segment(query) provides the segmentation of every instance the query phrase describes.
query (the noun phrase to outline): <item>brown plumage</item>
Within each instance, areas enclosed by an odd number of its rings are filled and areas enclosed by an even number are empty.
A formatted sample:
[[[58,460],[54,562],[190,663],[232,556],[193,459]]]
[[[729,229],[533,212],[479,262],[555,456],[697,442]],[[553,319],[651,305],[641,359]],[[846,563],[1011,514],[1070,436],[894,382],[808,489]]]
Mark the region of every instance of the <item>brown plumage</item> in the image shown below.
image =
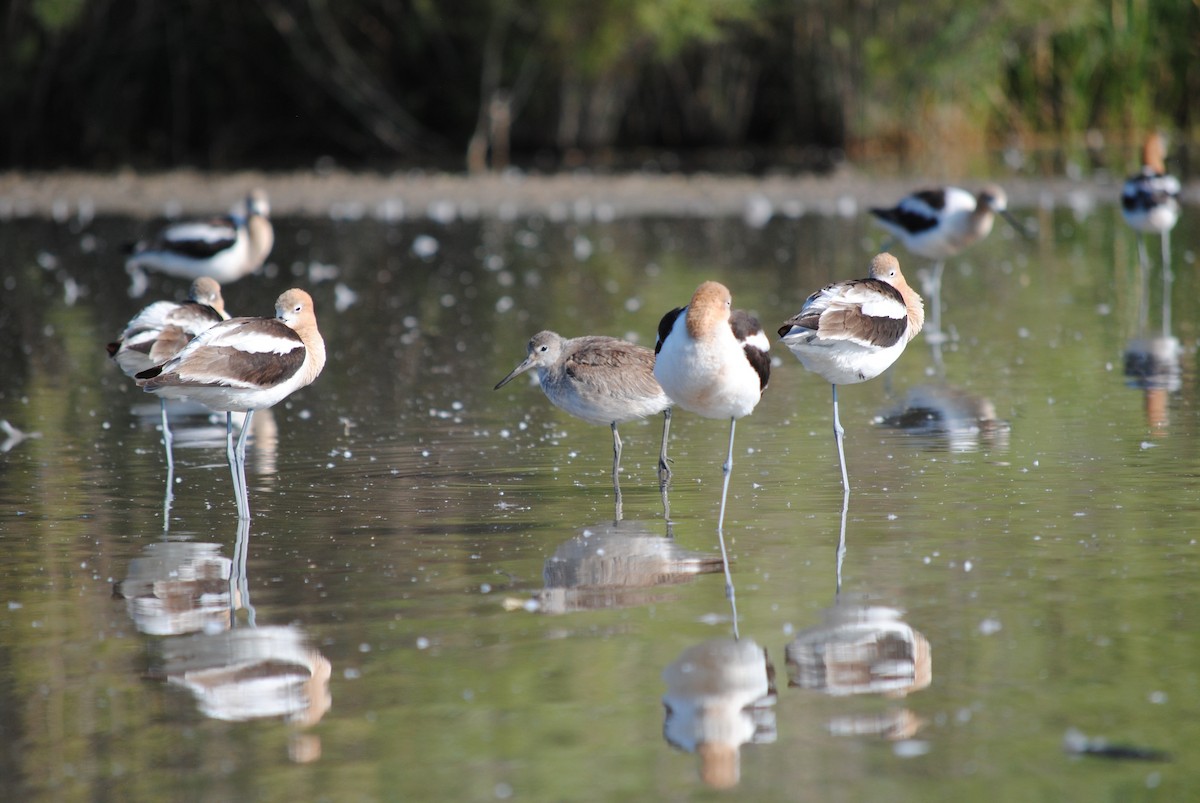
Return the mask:
[[[245,476],[245,442],[254,410],[270,407],[314,381],[323,369],[326,359],[325,344],[318,327],[312,298],[305,290],[294,288],[280,295],[276,302],[274,318],[237,318],[222,322],[201,334],[168,362],[137,374],[138,386],[163,398],[190,398],[214,410],[227,413],[227,453],[233,478],[240,519],[248,519],[250,514]],[[242,431],[235,448],[232,436],[232,412],[247,412]]]
[[[127,376],[134,377],[139,373],[165,362],[183,350],[190,341],[213,326],[227,319],[220,284],[209,277],[201,277],[192,282],[187,302],[160,301],[145,307],[127,325],[116,341],[107,344],[107,353]],[[168,419],[165,398],[161,403],[162,432],[167,461],[169,479],[173,471],[172,437]]]
[[[923,300],[908,284],[895,257],[887,252],[873,257],[867,278],[834,283],[809,296],[800,312],[783,323],[778,332],[782,341],[807,369],[823,377],[832,384],[835,438],[841,466],[844,493],[848,499],[849,487],[843,448],[844,430],[839,421],[837,385],[859,383],[876,377],[893,364],[924,324]]]
[[[664,428],[659,460],[660,481],[665,482],[670,476],[666,452],[672,402],[663,391],[654,375],[655,354],[649,349],[629,342],[606,336],[589,336],[567,339],[552,331],[543,331],[534,335],[527,344],[527,357],[494,387],[498,390],[520,374],[536,368],[540,386],[548,399],[562,410],[589,423],[609,425],[612,431],[614,452],[613,471],[614,490],[619,502],[620,494],[618,475],[622,444],[617,428],[618,424],[662,412],[664,416]]]
[[[219,284],[211,278],[203,277],[194,281],[189,291],[189,300],[184,302],[160,301],[145,307],[130,321],[117,339],[106,346],[108,355],[114,359],[129,377],[164,362],[176,354],[192,339],[212,326],[228,318]]]

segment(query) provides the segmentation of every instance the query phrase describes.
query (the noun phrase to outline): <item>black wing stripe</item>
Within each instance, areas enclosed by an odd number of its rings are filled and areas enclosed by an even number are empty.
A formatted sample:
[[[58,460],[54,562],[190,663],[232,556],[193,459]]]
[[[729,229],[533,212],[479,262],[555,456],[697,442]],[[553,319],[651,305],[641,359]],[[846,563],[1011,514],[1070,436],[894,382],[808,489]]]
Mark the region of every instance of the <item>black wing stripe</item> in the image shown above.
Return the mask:
[[[686,306],[682,306],[674,309],[666,313],[662,318],[658,326],[656,343],[654,351],[656,355],[660,352],[663,343],[672,330],[678,317],[686,310]]]

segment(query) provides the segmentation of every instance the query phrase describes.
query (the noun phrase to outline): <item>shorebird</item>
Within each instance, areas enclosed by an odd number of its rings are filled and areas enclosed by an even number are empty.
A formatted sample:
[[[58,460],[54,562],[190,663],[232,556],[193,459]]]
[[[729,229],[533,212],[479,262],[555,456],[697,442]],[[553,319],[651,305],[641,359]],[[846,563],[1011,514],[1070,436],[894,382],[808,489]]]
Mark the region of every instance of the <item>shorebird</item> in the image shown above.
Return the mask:
[[[654,374],[665,392],[679,407],[709,418],[730,418],[729,450],[723,469],[724,478],[718,525],[718,532],[725,569],[727,594],[732,600],[733,588],[723,536],[723,522],[733,459],[733,448],[736,420],[752,413],[767,386],[770,372],[769,342],[757,319],[744,311],[732,309],[731,293],[723,284],[707,280],[697,288],[688,305],[671,310],[662,317],[658,329]]]
[[[777,330],[781,340],[807,369],[823,377],[832,384],[834,432],[839,457],[844,494],[848,499],[849,485],[843,447],[844,431],[838,415],[838,385],[860,383],[876,377],[893,364],[911,340],[921,331],[924,321],[923,300],[907,283],[894,256],[883,252],[872,259],[867,278],[833,283],[810,295],[799,312]]]
[[[141,372],[163,363],[181,351],[192,339],[216,324],[228,319],[219,283],[209,277],[195,279],[190,289],[188,302],[159,301],[147,306],[131,319],[117,339],[107,345],[108,354],[131,379]],[[172,436],[168,420],[166,398],[160,398],[162,429],[169,476],[173,473]]]
[[[263,190],[258,189],[251,192],[245,200],[245,214],[232,214],[207,220],[175,223],[162,230],[153,241],[137,243],[126,262],[126,269],[135,279],[135,289],[139,284],[137,276],[144,278],[143,270],[151,270],[182,278],[212,277],[223,283],[233,282],[258,269],[272,250],[274,237],[268,198]]]
[[[536,368],[540,388],[553,404],[568,413],[589,423],[610,425],[613,437],[613,461],[612,476],[615,494],[620,499],[618,474],[623,444],[618,431],[618,424],[662,412],[665,418],[658,467],[660,482],[665,484],[671,473],[668,464],[667,449],[672,403],[654,376],[655,355],[650,349],[619,339],[603,336],[586,336],[568,339],[552,331],[540,331],[527,343],[527,357],[493,388],[499,389],[521,374]]]
[[[1170,232],[1177,223],[1180,211],[1178,197],[1182,186],[1177,178],[1166,173],[1164,161],[1165,149],[1161,135],[1154,133],[1147,138],[1143,148],[1143,165],[1141,171],[1125,182],[1121,199],[1123,218],[1138,234],[1139,260],[1144,270],[1149,270],[1149,259],[1144,240],[1145,234],[1157,234],[1161,236],[1164,294],[1168,294],[1172,278],[1170,251]],[[1164,331],[1170,331],[1170,319],[1164,319]]]
[[[254,411],[271,407],[295,391],[312,383],[323,369],[326,358],[325,345],[318,328],[311,296],[302,289],[291,289],[280,295],[275,304],[275,318],[236,317],[215,325],[194,339],[178,354],[163,364],[137,374],[138,386],[163,398],[193,399],[215,411],[226,413],[227,453],[232,475],[240,520],[249,518],[249,505],[245,474],[245,447]],[[233,438],[233,412],[247,413],[235,448]]]
[[[991,232],[996,214],[1002,215],[1018,231],[1025,235],[1025,230],[1007,210],[1007,196],[1001,187],[990,183],[975,194],[957,187],[949,186],[922,190],[908,195],[892,208],[871,208],[870,212],[881,226],[902,242],[907,250],[934,262],[933,272],[926,290],[932,297],[933,307],[930,330],[941,337],[940,314],[940,291],[945,259],[956,255]]]

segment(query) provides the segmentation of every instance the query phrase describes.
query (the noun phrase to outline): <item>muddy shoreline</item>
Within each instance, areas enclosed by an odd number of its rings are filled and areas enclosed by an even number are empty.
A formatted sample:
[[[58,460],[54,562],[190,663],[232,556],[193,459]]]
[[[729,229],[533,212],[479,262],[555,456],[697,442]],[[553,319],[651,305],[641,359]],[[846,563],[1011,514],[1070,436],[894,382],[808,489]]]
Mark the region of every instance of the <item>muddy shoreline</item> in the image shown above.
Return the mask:
[[[69,218],[78,214],[146,217],[205,215],[226,209],[251,187],[264,187],[270,195],[273,215],[397,219],[546,215],[582,219],[653,215],[679,216],[853,214],[867,206],[891,203],[923,183],[907,179],[879,179],[844,168],[827,175],[754,177],[707,174],[622,174],[494,175],[475,177],[450,174],[378,174],[341,171],[276,173],[250,172],[212,173],[184,170],[148,174],[64,172],[0,174],[0,219],[19,217]],[[1003,182],[1013,208],[1112,203],[1119,197],[1121,179],[1009,179]],[[1194,182],[1184,187],[1184,202],[1200,201],[1200,187]],[[981,182],[960,182],[971,189]]]

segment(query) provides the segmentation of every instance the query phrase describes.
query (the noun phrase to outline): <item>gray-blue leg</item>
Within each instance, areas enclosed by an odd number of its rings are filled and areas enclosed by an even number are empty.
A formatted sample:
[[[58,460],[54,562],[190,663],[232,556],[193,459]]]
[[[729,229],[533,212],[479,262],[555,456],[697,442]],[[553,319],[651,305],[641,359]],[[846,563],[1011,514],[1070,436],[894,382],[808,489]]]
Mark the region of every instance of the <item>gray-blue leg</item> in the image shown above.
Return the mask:
[[[614,520],[620,522],[623,517],[623,505],[621,491],[619,483],[619,470],[622,451],[622,442],[619,435],[617,423],[615,421],[610,424],[613,437],[613,458],[612,477],[615,501]]]
[[[239,519],[235,544],[233,562],[229,585],[230,589],[230,625],[234,628],[237,624],[237,610],[244,609],[247,613],[247,624],[252,627],[256,626],[256,613],[250,599],[248,577],[249,519]]]
[[[1173,271],[1171,266],[1170,235],[1169,231],[1164,231],[1161,236],[1163,287],[1163,310],[1162,315],[1163,337],[1170,337],[1171,329],[1171,290],[1173,282]]]
[[[250,513],[248,494],[248,487],[246,477],[245,462],[246,444],[251,427],[252,418],[254,410],[246,411],[245,418],[242,425],[242,429],[237,442],[236,453],[236,469],[238,476],[238,482],[240,490],[239,509],[239,519],[250,519]]]
[[[234,492],[239,518],[242,519],[242,496],[236,462],[236,452],[233,434],[232,412],[227,412],[227,458],[230,469]]]
[[[833,404],[834,428],[835,438],[841,470],[842,486],[847,497],[850,489],[844,454],[843,439],[844,441],[844,430],[840,422],[838,403],[838,397],[837,384],[832,384]]]
[[[669,407],[663,411],[664,421],[663,432],[658,467],[658,473],[660,482],[660,486],[665,486],[671,477],[672,472],[669,466],[669,460],[667,454],[669,434],[672,414],[672,409]]]

